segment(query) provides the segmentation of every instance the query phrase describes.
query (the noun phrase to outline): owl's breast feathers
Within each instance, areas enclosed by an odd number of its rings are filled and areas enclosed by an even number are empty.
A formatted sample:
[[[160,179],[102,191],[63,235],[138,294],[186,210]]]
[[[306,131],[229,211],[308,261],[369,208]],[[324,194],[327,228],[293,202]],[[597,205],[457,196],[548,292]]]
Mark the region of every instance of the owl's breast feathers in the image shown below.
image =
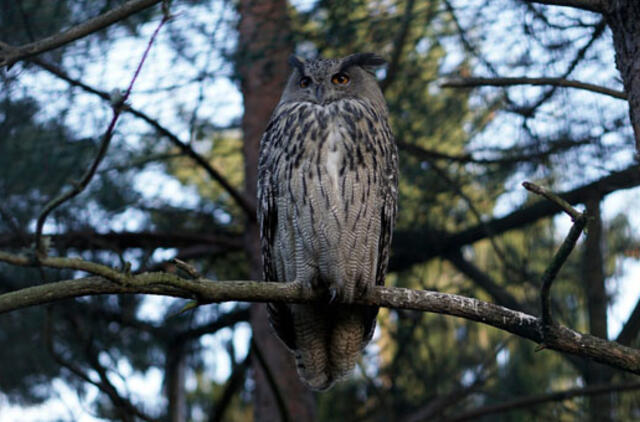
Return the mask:
[[[282,104],[276,109],[261,141],[258,190],[258,214],[261,230],[265,280],[286,282],[297,281],[310,288],[319,288],[348,302],[365,293],[369,286],[384,283],[396,210],[397,184],[397,150],[388,124],[386,111],[365,99],[347,99],[333,102],[323,106],[307,102]],[[362,308],[352,315],[350,310],[338,323],[329,316],[318,319],[304,316],[307,311],[313,315],[321,311],[300,305],[271,304],[269,308],[272,323],[278,335],[291,350],[312,349],[299,347],[308,333],[300,328],[309,320],[316,324],[314,330],[333,331],[336,338],[328,340],[336,354],[340,344],[347,348],[343,353],[353,355],[347,340],[335,339],[348,334],[359,339],[357,346],[358,351],[369,341],[373,333],[377,308]],[[317,362],[321,360],[302,357],[299,362]]]

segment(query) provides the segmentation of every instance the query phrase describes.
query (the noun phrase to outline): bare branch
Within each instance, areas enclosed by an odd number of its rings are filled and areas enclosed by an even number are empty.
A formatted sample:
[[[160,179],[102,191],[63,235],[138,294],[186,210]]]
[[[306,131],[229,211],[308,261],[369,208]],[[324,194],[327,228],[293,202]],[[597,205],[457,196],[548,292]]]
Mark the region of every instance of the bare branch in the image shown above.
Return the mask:
[[[4,43],[0,42],[0,68],[4,66],[10,67],[16,62],[35,55],[54,49],[105,28],[142,10],[162,1],[160,0],[131,0],[122,5],[80,24],[73,27],[62,33],[53,35],[44,39],[33,42],[22,46],[14,47]]]
[[[154,41],[162,26],[168,21],[169,17],[166,14],[150,38],[146,48],[130,82],[128,88],[120,98],[112,100],[113,115],[105,133],[98,152],[91,165],[85,173],[80,181],[73,184],[73,188],[68,191],[63,193],[46,204],[39,216],[37,220],[35,236],[35,240],[36,250],[38,255],[45,255],[46,251],[43,247],[41,240],[43,227],[47,217],[57,207],[76,196],[84,190],[95,174],[98,167],[105,156],[114,132],[115,126],[122,111],[122,107],[126,102],[129,96]]]
[[[208,162],[206,158],[197,153],[189,144],[182,141],[173,133],[157,121],[141,111],[129,106],[122,111],[128,112],[145,121],[159,133],[164,136],[184,154],[188,156],[204,169],[211,178],[219,183],[233,199],[242,209],[251,221],[256,221],[256,213],[255,209],[243,194],[233,187],[227,179]],[[78,80],[72,78],[60,69],[39,59],[32,59],[31,61],[38,66],[71,84],[98,96],[107,101],[110,99],[109,94],[94,88]]]
[[[552,284],[561,268],[574,248],[586,224],[587,220],[585,214],[577,211],[570,204],[554,193],[542,187],[530,182],[525,181],[521,184],[528,190],[546,198],[560,207],[571,217],[574,222],[568,234],[545,271],[542,277],[541,302],[543,327],[553,323],[550,305],[550,291]]]
[[[304,289],[296,283],[259,282],[253,281],[216,281],[204,279],[193,280],[162,272],[136,274],[123,273],[103,265],[72,258],[45,257],[38,261],[26,256],[0,252],[0,261],[23,266],[44,266],[86,271],[99,276],[43,284],[14,291],[0,295],[0,313],[80,296],[107,294],[154,294],[192,299],[202,303],[230,301],[306,303],[324,300],[323,292]],[[585,357],[625,371],[640,374],[640,351],[558,325],[543,327],[541,320],[533,316],[472,298],[451,294],[430,291],[401,288],[375,287],[364,297],[354,300],[354,304],[395,308],[437,313],[455,316],[483,323],[539,343],[544,342],[546,348]]]
[[[586,215],[580,215],[575,221],[571,228],[569,233],[566,237],[547,268],[542,277],[541,301],[543,325],[548,325],[553,323],[551,315],[550,294],[551,286],[557,275],[560,269],[574,248],[583,230],[587,220]]]
[[[528,85],[537,85],[565,87],[585,90],[613,97],[618,99],[627,100],[627,94],[624,92],[593,84],[569,79],[552,77],[541,77],[537,78],[523,77],[497,77],[493,78],[475,77],[459,78],[447,80],[439,86],[446,88],[465,88],[485,86],[505,86]]]

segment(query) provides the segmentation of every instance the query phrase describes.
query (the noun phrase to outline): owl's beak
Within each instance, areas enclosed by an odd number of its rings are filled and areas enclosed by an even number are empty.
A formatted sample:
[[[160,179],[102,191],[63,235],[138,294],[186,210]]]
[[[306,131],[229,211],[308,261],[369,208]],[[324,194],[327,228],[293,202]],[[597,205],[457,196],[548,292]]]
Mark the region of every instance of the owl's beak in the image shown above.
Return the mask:
[[[324,86],[321,84],[317,84],[315,90],[315,95],[318,103],[321,104],[323,103],[324,91]]]

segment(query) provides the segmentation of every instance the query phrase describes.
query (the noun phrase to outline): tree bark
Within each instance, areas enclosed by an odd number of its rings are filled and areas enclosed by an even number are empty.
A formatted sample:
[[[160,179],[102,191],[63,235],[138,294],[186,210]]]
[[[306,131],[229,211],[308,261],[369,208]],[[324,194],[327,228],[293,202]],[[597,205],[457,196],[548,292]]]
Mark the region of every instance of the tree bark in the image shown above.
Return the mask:
[[[612,31],[617,67],[621,75],[628,98],[630,119],[635,135],[636,151],[640,155],[640,3],[636,0],[610,0],[605,11],[607,22]]]
[[[586,212],[588,216],[587,233],[585,244],[583,264],[588,316],[591,334],[604,339],[608,339],[607,314],[607,306],[608,302],[606,293],[602,241],[602,223],[600,209],[601,198],[599,194],[595,194],[586,201]],[[612,421],[612,394],[603,394],[589,397],[590,420],[596,422]],[[592,361],[587,361],[584,374],[587,385],[600,385],[610,382],[611,374],[607,367]]]
[[[279,99],[289,73],[287,58],[292,52],[290,27],[287,12],[287,2],[283,0],[260,1],[252,0],[241,0],[238,5],[240,17],[239,26],[239,46],[235,65],[240,79],[244,103],[244,115],[242,120],[245,181],[245,197],[255,205],[257,178],[257,169],[260,138]],[[274,377],[279,392],[285,397],[289,420],[313,421],[314,402],[311,394],[299,381],[292,356],[274,335],[269,327],[265,304],[253,304],[251,310],[251,321],[254,341]],[[254,400],[254,421],[276,421],[285,419],[277,404],[276,396],[259,361],[254,357],[252,364],[255,383]],[[251,278],[257,280],[262,278],[262,267],[257,222],[248,219],[245,234],[245,249],[250,262]]]

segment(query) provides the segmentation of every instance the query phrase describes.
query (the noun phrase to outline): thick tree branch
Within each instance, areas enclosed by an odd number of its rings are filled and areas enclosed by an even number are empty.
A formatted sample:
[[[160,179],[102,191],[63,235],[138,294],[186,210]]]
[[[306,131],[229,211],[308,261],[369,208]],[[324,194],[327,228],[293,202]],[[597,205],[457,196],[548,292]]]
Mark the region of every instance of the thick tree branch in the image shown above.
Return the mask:
[[[307,290],[294,283],[284,283],[245,281],[216,281],[204,279],[190,280],[168,273],[145,273],[134,275],[117,271],[106,266],[73,258],[46,257],[37,262],[33,258],[0,252],[0,260],[14,265],[31,266],[38,265],[87,271],[98,276],[45,284],[19,290],[0,295],[0,313],[70,298],[89,295],[130,293],[163,295],[193,299],[201,304],[228,301],[307,303],[323,299],[323,293]],[[366,297],[355,300],[355,304],[378,306],[446,314],[484,323],[538,343],[544,342],[546,348],[582,356],[633,373],[640,374],[640,351],[557,325],[550,326],[543,329],[540,319],[527,314],[475,299],[446,293],[400,288],[374,287]]]
[[[161,1],[162,0],[130,0],[120,6],[80,24],[70,28],[66,31],[22,46],[14,47],[4,43],[0,42],[0,68],[4,66],[11,66],[18,61],[59,47],[107,27]]]
[[[614,98],[626,100],[627,96],[625,92],[612,89],[594,84],[561,78],[551,77],[540,77],[536,78],[524,77],[499,77],[493,78],[473,77],[468,78],[450,79],[442,83],[440,87],[451,88],[465,88],[487,86],[504,86],[533,85],[554,86],[580,89],[614,97]]]

